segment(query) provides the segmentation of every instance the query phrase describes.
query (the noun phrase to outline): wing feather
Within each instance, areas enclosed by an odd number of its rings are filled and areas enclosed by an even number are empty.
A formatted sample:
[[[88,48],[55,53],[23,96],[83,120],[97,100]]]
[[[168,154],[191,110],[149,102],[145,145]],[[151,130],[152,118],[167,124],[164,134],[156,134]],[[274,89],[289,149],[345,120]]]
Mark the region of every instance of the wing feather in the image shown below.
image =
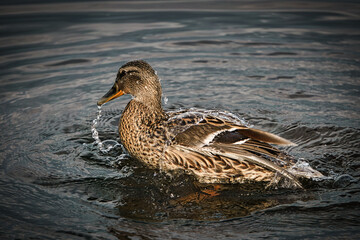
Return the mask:
[[[236,159],[241,161],[245,160],[247,161],[263,167],[269,170],[277,173],[287,178],[293,182],[295,186],[302,188],[301,184],[297,179],[295,176],[290,173],[285,169],[279,166],[273,162],[258,155],[257,155],[245,150],[244,148],[232,145],[222,144],[215,144],[208,147],[214,149],[215,149],[217,153],[218,154],[222,156],[227,157],[231,159]]]
[[[187,116],[186,118],[176,119],[176,122],[185,122],[182,126],[175,124],[169,125],[171,134],[173,135],[172,140],[180,145],[189,146],[195,146],[199,147],[207,145],[214,141],[233,143],[241,141],[247,138],[266,143],[286,146],[297,145],[290,141],[271,133],[256,129],[251,128],[241,125],[237,125],[222,119],[209,116],[202,118],[190,118]]]
[[[294,186],[302,187],[298,179],[282,167],[288,165],[287,159],[282,159],[283,154],[276,148],[269,144],[286,145],[293,145],[295,144],[283,138],[271,133],[241,125],[238,125],[223,119],[210,116],[198,116],[192,117],[186,116],[183,118],[175,118],[176,122],[184,122],[183,127],[178,124],[173,124],[174,128],[170,127],[169,134],[171,136],[171,144],[167,147],[165,157],[170,156],[168,162],[172,162],[174,168],[181,167],[192,171],[196,171],[196,175],[210,176],[208,178],[230,178],[235,176],[250,179],[263,180],[267,180],[276,173],[290,180]]]
[[[261,130],[250,128],[239,128],[238,131],[242,134],[252,139],[272,144],[287,146],[293,146],[297,144],[271,133],[266,132]]]

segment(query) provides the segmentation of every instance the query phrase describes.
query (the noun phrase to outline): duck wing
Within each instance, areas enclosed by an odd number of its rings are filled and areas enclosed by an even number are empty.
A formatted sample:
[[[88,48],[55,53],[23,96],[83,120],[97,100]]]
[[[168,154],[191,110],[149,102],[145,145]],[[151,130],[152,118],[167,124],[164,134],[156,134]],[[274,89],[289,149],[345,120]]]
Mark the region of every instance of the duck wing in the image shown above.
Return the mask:
[[[197,118],[189,124],[184,124],[184,127],[180,129],[178,125],[176,129],[170,130],[172,135],[171,144],[166,150],[167,154],[174,160],[174,164],[187,168],[201,172],[215,172],[217,177],[245,176],[247,179],[251,179],[259,181],[269,177],[264,173],[269,171],[272,175],[275,172],[291,180],[295,186],[301,187],[301,185],[295,177],[283,168],[291,165],[291,159],[270,144],[285,145],[294,145],[292,142],[273,134],[241,125],[235,124],[227,120],[212,116],[202,116],[201,118]],[[252,176],[248,177],[251,172]]]
[[[168,129],[171,136],[171,141],[181,145],[195,147],[193,146],[200,147],[206,146],[212,143],[222,143],[240,145],[245,143],[249,140],[253,140],[248,143],[248,145],[256,145],[256,143],[265,147],[272,147],[268,144],[284,145],[282,146],[297,145],[289,141],[274,134],[260,130],[247,127],[243,125],[235,124],[227,120],[212,116],[205,116],[192,114],[169,121]]]

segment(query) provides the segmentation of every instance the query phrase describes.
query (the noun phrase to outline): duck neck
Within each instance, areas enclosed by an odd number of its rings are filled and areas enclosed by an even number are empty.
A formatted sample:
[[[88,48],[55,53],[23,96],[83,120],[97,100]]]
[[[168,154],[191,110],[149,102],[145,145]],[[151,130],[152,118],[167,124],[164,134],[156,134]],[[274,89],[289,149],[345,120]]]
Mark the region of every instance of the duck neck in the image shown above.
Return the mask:
[[[147,108],[149,113],[150,112],[156,114],[158,114],[163,115],[164,113],[162,106],[161,95],[161,90],[159,90],[156,95],[150,91],[146,93],[140,94],[142,95],[135,96],[133,100],[141,104]]]
[[[155,99],[154,98],[150,99],[143,99],[135,98],[131,101],[138,105],[142,112],[141,114],[143,115],[147,115],[148,120],[153,121],[160,120],[158,119],[163,119],[166,115],[162,107],[161,100],[161,98]]]

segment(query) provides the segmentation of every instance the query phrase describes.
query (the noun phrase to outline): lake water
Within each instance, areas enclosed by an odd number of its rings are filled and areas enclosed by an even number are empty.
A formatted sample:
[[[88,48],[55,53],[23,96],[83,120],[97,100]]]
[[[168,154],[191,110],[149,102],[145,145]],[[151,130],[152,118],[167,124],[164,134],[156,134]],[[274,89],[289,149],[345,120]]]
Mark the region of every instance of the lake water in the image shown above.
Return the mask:
[[[101,2],[40,1],[30,4],[25,1],[3,1],[0,5],[0,202],[0,239],[268,239],[360,238],[360,30],[360,5],[354,1],[337,2],[313,1],[308,3],[275,1],[270,2],[252,1],[191,1]],[[201,201],[179,201],[182,197],[197,194],[197,187],[189,176],[171,176],[165,173],[146,169],[124,153],[120,144],[108,152],[101,152],[92,135],[91,127],[97,115],[96,101],[112,86],[118,67],[133,59],[146,59],[156,70],[162,81],[165,104],[164,109],[171,110],[190,107],[229,111],[257,128],[278,134],[298,144],[284,150],[328,176],[326,180],[303,182],[307,190],[265,189],[261,186],[231,185],[221,195]],[[117,126],[119,117],[130,97],[124,96],[102,107],[102,115],[96,126],[100,139],[113,147],[118,141]]]

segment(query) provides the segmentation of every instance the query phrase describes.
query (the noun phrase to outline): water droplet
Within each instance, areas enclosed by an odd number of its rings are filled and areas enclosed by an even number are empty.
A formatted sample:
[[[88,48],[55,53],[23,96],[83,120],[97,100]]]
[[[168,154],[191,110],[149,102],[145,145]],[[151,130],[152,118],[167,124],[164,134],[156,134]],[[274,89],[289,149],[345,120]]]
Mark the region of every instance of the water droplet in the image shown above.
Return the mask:
[[[98,147],[101,152],[103,153],[107,153],[114,148],[120,145],[117,141],[113,140],[106,140],[102,142],[99,136],[99,134],[96,128],[99,122],[100,122],[101,114],[101,106],[98,106],[97,115],[93,122],[91,129],[92,133],[92,136],[95,141],[95,143]]]
[[[164,94],[163,99],[165,106],[168,102],[168,99]]]

